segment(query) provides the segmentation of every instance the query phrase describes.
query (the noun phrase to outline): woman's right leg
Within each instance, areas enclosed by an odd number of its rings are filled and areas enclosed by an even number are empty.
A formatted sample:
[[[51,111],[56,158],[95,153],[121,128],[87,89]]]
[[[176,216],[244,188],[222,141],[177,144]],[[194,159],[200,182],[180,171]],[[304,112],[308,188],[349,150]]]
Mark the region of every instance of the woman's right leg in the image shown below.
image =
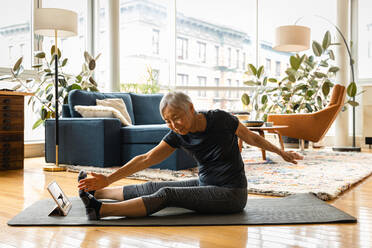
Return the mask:
[[[98,190],[94,194],[95,199],[109,199],[121,201],[131,199],[145,195],[149,195],[157,192],[160,188],[167,187],[193,187],[199,185],[199,179],[193,179],[191,180],[175,181],[153,182],[147,182],[142,184],[138,184],[123,186],[110,187]]]

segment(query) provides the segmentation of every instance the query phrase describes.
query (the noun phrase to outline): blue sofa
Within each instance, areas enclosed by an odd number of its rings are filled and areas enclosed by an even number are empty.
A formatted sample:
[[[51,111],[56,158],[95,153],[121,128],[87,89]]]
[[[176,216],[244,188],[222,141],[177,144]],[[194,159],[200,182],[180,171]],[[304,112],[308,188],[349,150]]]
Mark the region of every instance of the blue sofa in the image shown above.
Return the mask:
[[[170,130],[163,121],[159,112],[159,105],[163,94],[108,93],[89,92],[78,90],[74,90],[69,93],[69,105],[63,105],[62,116],[59,120],[59,163],[66,164],[104,167],[121,166],[137,155],[145,153],[157,145]],[[103,99],[105,98],[122,98],[126,106],[131,119],[134,125],[123,127],[118,119],[114,118],[82,118],[80,114],[74,110],[74,106],[79,105],[96,105],[96,99]],[[152,166],[157,168],[177,170],[195,167],[196,163],[194,159],[182,149],[178,149],[168,158],[159,164]],[[45,154],[46,162],[55,163],[55,119],[48,119],[45,123]]]

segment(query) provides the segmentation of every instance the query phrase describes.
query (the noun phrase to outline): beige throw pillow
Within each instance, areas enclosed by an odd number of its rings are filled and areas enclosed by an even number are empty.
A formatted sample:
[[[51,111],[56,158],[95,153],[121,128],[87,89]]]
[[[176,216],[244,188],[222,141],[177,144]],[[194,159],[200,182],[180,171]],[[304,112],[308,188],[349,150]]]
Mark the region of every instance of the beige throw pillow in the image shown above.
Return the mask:
[[[102,106],[111,107],[119,111],[126,120],[128,124],[125,125],[132,125],[132,122],[123,99],[119,98],[107,98],[102,100],[96,99],[96,102],[97,106]]]
[[[124,126],[130,125],[121,113],[116,109],[112,107],[100,106],[91,106],[75,105],[75,110],[80,113],[83,117],[88,118],[118,118]]]

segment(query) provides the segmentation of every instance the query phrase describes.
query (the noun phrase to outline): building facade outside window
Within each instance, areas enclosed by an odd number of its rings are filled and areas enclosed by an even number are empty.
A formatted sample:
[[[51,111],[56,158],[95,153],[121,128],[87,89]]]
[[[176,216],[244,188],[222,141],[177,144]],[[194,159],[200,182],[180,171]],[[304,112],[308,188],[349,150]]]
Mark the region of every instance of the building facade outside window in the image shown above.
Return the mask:
[[[180,37],[178,37],[177,40],[177,59],[181,60],[185,60],[188,59],[188,39]]]
[[[227,66],[230,67],[232,66],[232,50],[233,49],[229,48],[227,50],[228,55],[227,53]]]
[[[206,63],[206,43],[198,41],[197,43],[198,49],[198,59],[200,63]]]
[[[197,77],[198,79],[198,86],[201,87],[206,87],[206,85],[207,77],[203,76],[199,76]],[[198,96],[201,97],[206,97],[206,90],[200,89],[198,92]]]
[[[159,53],[159,35],[160,31],[156,29],[153,29],[152,32],[152,50],[153,54],[154,54],[158,55]]]
[[[267,58],[265,60],[266,64],[265,62],[265,68],[266,74],[267,76],[271,75],[271,59]]]
[[[246,54],[247,53],[243,52],[242,57],[242,68],[245,72],[246,68]]]
[[[276,70],[275,76],[277,76],[277,77],[281,75],[281,62],[280,61],[276,61],[276,66],[275,70]]]
[[[218,66],[219,66],[219,62],[220,58],[219,53],[219,47],[217,44],[215,47],[215,65]]]
[[[240,50],[237,49],[236,52],[236,68],[239,69],[240,65]]]
[[[215,78],[214,81],[216,87],[219,87],[220,81],[220,79],[219,78]],[[215,90],[215,97],[218,98],[219,96],[219,90]]]
[[[186,74],[179,73],[178,75],[177,73],[177,84],[178,84],[182,86],[188,86],[189,82],[189,76]]]

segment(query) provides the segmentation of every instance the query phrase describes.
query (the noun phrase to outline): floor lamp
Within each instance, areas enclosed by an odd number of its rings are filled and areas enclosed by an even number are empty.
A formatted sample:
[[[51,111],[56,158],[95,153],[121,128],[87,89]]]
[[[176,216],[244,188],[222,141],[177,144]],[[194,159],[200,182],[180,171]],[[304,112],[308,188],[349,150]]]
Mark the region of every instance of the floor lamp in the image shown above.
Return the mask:
[[[272,48],[278,51],[292,52],[296,52],[303,51],[309,49],[310,45],[310,28],[303,26],[296,25],[297,22],[304,17],[300,17],[295,23],[295,25],[281,26],[276,29],[276,45]],[[346,48],[348,53],[352,76],[352,82],[355,82],[354,67],[350,49],[344,36],[341,31],[337,26],[327,19],[320,16],[316,16],[326,21],[332,25],[337,31],[341,37]],[[360,152],[361,148],[356,146],[355,137],[355,106],[352,107],[353,123],[353,135],[352,146],[333,147],[333,151],[349,151]],[[355,96],[353,96],[353,101],[355,101]]]
[[[34,12],[34,33],[43,36],[55,37],[55,48],[54,52],[55,68],[55,131],[55,143],[56,148],[55,159],[55,165],[49,166],[45,166],[42,168],[46,171],[63,171],[67,169],[59,165],[58,159],[59,157],[58,151],[59,145],[59,123],[58,116],[59,118],[58,101],[58,54],[57,37],[68,37],[77,35],[77,14],[72,11],[63,9],[47,8],[37,8]]]

